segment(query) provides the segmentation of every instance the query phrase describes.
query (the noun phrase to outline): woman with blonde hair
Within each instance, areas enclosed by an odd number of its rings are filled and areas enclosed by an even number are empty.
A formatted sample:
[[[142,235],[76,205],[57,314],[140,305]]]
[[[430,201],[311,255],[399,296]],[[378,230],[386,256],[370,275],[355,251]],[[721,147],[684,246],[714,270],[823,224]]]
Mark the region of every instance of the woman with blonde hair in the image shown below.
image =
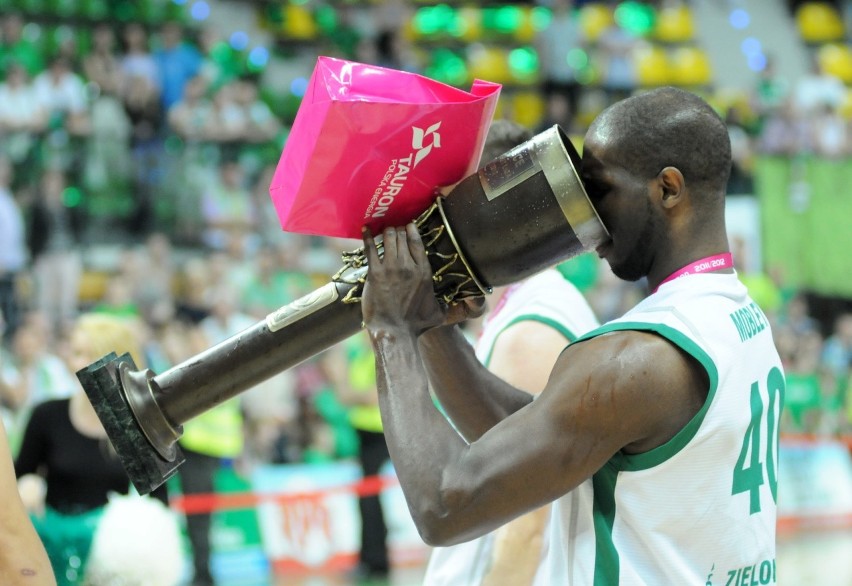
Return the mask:
[[[81,386],[70,398],[46,401],[35,408],[26,427],[15,467],[22,498],[45,545],[59,585],[108,583],[86,578],[89,562],[104,555],[89,557],[93,541],[104,542],[117,550],[132,551],[126,535],[114,534],[107,539],[95,539],[102,518],[110,516],[110,501],[120,501],[113,495],[126,495],[131,492],[129,479],[110,443],[93,407]],[[91,313],[78,317],[71,331],[67,356],[69,370],[77,372],[110,352],[130,354],[137,366],[144,367],[139,322],[112,315]],[[150,541],[159,541],[165,550],[166,562],[157,586],[170,586],[178,581],[180,574],[180,542],[176,523],[173,531],[151,537]],[[146,584],[138,577],[121,575],[121,584]],[[89,567],[90,575],[104,574],[103,568]],[[154,566],[149,566],[146,580],[154,579]],[[160,502],[156,504],[164,515],[171,515]],[[151,499],[145,499],[146,507],[152,507]],[[178,558],[174,565],[168,562],[172,557]],[[132,522],[140,522],[137,515]]]

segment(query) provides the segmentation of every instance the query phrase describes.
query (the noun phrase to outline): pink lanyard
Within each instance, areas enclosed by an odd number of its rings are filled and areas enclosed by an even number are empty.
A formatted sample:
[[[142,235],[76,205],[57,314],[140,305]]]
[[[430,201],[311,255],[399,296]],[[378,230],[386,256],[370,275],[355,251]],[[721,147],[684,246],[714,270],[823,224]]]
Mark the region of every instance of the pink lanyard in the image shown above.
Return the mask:
[[[730,268],[734,267],[733,262],[732,254],[729,252],[710,256],[697,260],[682,268],[676,271],[664,279],[651,293],[656,293],[660,286],[670,281],[683,277],[704,272]]]

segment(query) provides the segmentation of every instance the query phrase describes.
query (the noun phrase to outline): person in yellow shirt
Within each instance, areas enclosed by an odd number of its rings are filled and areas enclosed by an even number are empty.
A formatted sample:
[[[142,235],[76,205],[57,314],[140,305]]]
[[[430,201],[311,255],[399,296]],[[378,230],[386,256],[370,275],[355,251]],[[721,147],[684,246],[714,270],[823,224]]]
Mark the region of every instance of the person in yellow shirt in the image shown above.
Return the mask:
[[[340,402],[349,406],[349,422],[356,431],[359,443],[358,456],[364,478],[377,475],[390,458],[384,434],[378,402],[374,356],[366,335],[359,333],[331,349],[324,358],[324,365],[330,380],[335,387]],[[359,509],[362,523],[359,562],[355,572],[357,578],[384,580],[389,576],[390,564],[387,540],[387,528],[379,494],[359,496]]]

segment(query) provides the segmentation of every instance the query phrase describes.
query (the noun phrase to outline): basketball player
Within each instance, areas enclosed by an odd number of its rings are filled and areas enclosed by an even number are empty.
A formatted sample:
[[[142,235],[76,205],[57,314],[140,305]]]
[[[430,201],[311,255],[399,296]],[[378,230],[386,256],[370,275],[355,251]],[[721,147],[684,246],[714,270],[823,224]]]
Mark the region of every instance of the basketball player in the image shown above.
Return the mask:
[[[553,502],[548,549],[536,577],[536,584],[662,584],[775,583],[775,546],[778,422],[786,382],[765,315],[749,297],[733,268],[724,221],[725,188],[732,163],[726,126],[708,104],[690,92],[662,87],[615,103],[595,119],[586,135],[581,172],[591,199],[612,238],[597,251],[617,276],[628,281],[646,277],[651,294],[625,315],[582,337],[561,354],[543,392],[534,399],[485,370],[454,327],[441,327],[451,314],[435,300],[428,260],[414,225],[384,231],[384,255],[380,259],[370,233],[364,238],[370,269],[361,310],[376,353],[380,405],[391,456],[415,523],[427,544],[448,545],[472,539],[546,503]],[[479,436],[468,445],[431,405],[428,379],[443,404],[452,396],[467,408],[453,415]],[[420,347],[420,336],[433,338]]]
[[[489,370],[520,389],[537,394],[544,388],[549,373],[563,348],[582,334],[600,325],[580,292],[555,268],[551,268],[520,283],[496,289],[488,300],[488,312],[476,344],[476,356]],[[529,585],[539,564],[543,548],[543,536],[550,510],[548,505],[516,519],[497,530],[474,540],[445,548],[437,547],[432,550],[422,586]],[[505,119],[492,121],[485,143],[482,159],[486,163],[532,138],[532,133],[523,126]],[[468,437],[461,421],[458,430],[470,442],[478,438],[475,433]],[[452,421],[454,405],[450,403],[443,407]]]

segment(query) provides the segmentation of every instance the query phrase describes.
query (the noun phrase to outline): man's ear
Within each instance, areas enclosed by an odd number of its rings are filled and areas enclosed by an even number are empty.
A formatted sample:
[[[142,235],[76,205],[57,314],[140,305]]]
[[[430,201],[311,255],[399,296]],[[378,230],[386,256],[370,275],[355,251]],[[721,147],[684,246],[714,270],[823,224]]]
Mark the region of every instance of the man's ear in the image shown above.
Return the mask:
[[[684,178],[680,170],[675,167],[668,166],[662,169],[657,177],[661,191],[661,203],[664,208],[669,209],[674,207],[684,198],[686,189]]]

